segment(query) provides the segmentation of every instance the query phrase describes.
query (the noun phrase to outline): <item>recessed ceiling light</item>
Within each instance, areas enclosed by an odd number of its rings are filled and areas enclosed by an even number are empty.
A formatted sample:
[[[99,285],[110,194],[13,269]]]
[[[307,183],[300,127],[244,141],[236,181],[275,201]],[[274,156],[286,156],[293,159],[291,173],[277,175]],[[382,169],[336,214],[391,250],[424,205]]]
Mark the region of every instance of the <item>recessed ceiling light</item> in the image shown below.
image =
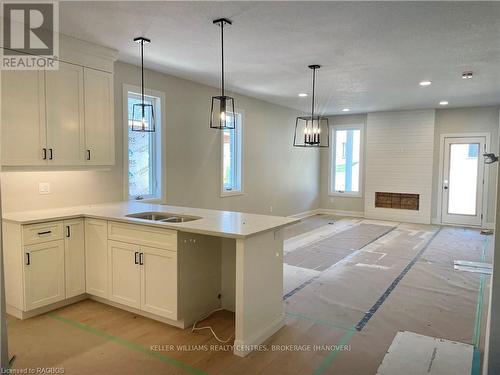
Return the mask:
[[[299,93],[298,96],[301,97],[306,97],[309,95],[306,93]]]
[[[449,104],[449,102],[447,101],[440,101],[439,104],[440,105],[444,106]]]
[[[342,112],[348,112],[351,110],[348,108],[344,108],[343,107]]]
[[[421,86],[428,86],[432,84],[433,83],[429,80],[426,80],[422,81],[418,84]]]
[[[473,75],[473,72],[471,71],[466,71],[462,73],[462,79],[472,79]]]

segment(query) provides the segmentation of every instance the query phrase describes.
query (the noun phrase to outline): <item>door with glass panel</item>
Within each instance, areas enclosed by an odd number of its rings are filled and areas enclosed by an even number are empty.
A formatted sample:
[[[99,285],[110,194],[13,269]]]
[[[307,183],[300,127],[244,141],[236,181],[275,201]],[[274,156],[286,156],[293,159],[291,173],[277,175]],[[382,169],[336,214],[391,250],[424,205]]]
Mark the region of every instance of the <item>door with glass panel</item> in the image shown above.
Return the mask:
[[[484,175],[484,164],[482,155],[485,151],[486,143],[485,137],[445,137],[444,142],[443,176],[442,187],[442,224],[449,224],[482,226]]]

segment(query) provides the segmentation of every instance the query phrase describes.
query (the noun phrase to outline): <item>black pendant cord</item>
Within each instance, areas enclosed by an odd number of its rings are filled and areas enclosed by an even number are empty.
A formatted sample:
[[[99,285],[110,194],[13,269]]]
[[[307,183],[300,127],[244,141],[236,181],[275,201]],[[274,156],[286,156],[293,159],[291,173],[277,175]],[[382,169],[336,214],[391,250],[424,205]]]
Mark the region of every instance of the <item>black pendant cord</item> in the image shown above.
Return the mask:
[[[222,59],[221,66],[221,96],[225,96],[225,89],[224,84],[225,86],[224,77],[224,21],[222,21],[220,25],[221,27],[221,61]]]
[[[312,95],[311,114],[311,127],[314,128],[314,123],[313,125],[314,117],[315,98],[315,77],[316,67],[312,67],[313,71],[312,90]]]
[[[143,54],[144,40],[141,40],[140,45],[141,43],[141,87],[142,115],[142,126],[144,129],[145,109],[145,105],[144,86],[144,61]]]

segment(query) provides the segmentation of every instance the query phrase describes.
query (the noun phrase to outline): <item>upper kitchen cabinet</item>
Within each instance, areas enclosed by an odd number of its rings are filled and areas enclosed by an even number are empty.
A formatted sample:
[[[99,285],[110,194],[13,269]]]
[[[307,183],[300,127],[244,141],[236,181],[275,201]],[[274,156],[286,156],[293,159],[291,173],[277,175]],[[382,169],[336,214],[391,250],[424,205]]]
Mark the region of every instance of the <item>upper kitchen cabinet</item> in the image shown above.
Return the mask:
[[[2,143],[1,152],[3,165],[14,166],[28,166],[45,165],[46,161],[43,157],[46,144],[44,73],[40,71],[14,71],[4,70],[1,74],[2,100],[1,113],[2,135]]]
[[[47,158],[49,165],[78,165],[83,163],[85,142],[84,135],[84,78],[83,69],[81,66],[59,62],[59,69],[46,71],[45,76],[45,88],[47,139]]]
[[[114,131],[113,66],[118,51],[60,35],[59,70],[35,71],[2,71],[1,147],[2,165],[11,167],[22,166],[54,166],[60,167],[114,165]]]
[[[109,73],[92,69],[84,68],[84,90],[85,112],[85,160],[88,165],[109,165],[114,164],[114,130],[113,111],[114,107],[113,82],[113,76]]]

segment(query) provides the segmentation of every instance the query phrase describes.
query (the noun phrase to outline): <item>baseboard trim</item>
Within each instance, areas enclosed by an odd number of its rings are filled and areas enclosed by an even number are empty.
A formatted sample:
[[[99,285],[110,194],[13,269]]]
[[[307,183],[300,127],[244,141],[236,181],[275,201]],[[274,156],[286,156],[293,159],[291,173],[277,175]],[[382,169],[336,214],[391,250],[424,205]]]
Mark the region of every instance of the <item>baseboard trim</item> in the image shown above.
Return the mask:
[[[260,345],[264,342],[284,326],[285,316],[284,314],[280,314],[279,316],[266,327],[258,332],[255,333],[249,337],[244,340],[235,340],[234,345],[233,354],[241,357],[245,357],[253,351],[254,351],[256,346]]]
[[[328,209],[322,208],[318,210],[320,214],[325,214],[341,216],[356,217],[364,218],[365,217],[364,212],[360,211],[339,210],[333,209]]]
[[[296,218],[300,219],[305,218],[316,215],[319,213],[320,213],[320,209],[315,209],[311,210],[288,216],[288,217],[292,218]]]
[[[17,318],[21,320],[28,319],[32,317],[46,313],[75,303],[79,302],[88,298],[88,294],[83,294],[76,296],[57,302],[44,306],[28,311],[23,311],[13,306],[6,304],[6,313]]]

